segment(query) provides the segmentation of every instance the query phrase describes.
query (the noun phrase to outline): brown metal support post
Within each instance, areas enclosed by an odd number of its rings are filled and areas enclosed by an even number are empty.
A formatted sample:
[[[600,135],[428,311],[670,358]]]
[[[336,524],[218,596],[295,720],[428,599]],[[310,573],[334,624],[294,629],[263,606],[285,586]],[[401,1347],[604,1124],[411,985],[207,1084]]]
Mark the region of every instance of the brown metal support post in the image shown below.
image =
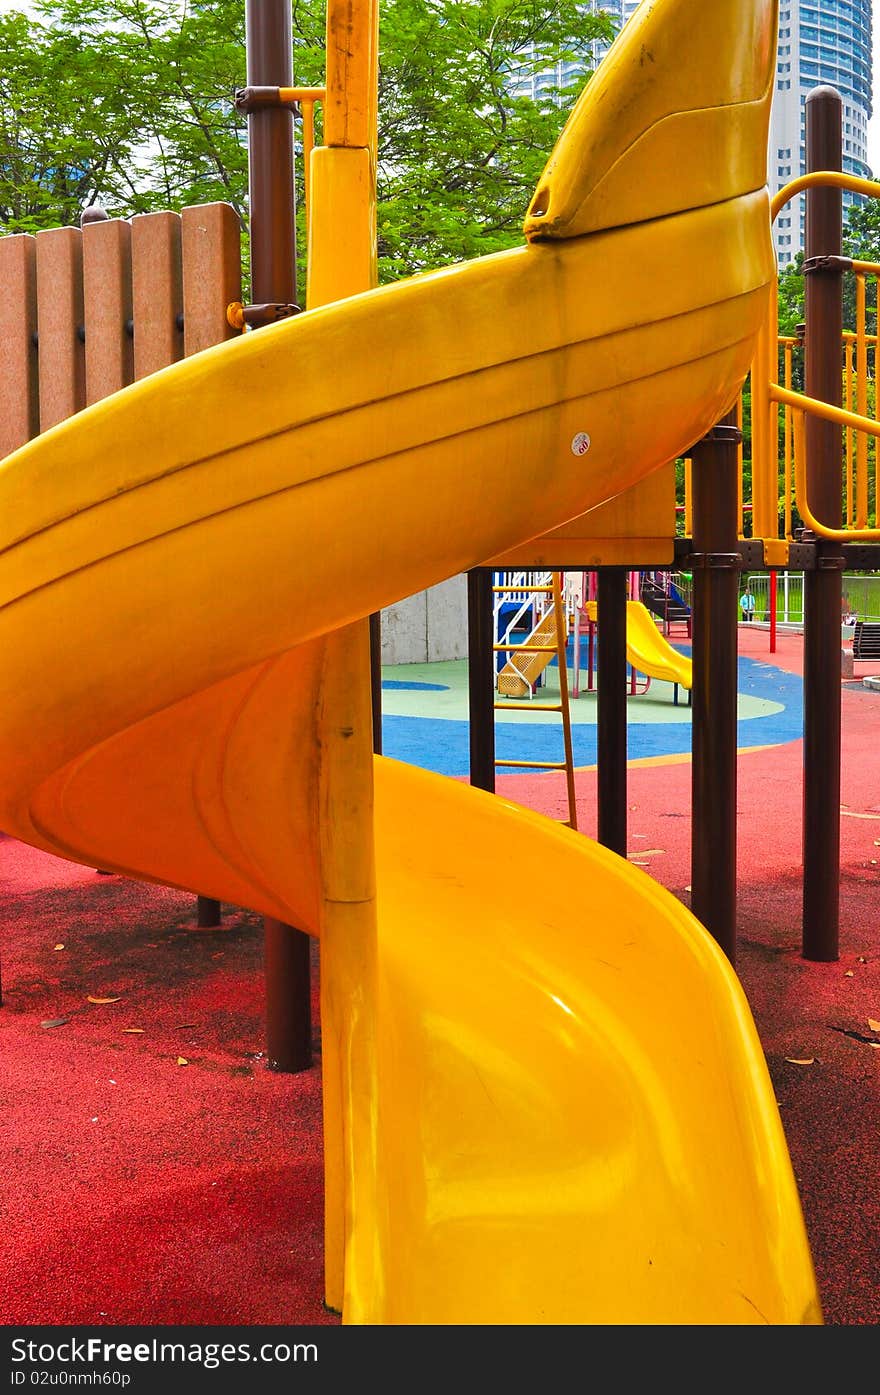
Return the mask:
[[[816,538],[816,568],[805,572],[803,804],[803,957],[831,963],[839,958],[841,695],[841,622],[843,555],[839,542]],[[805,278],[806,293],[805,388],[807,395],[840,406],[842,398],[841,363],[842,304],[841,267],[825,260],[840,257],[842,240],[842,198],[840,189],[818,187],[806,195]],[[837,426],[808,417],[806,428],[806,481],[811,510],[824,526],[841,528],[841,435]],[[842,169],[841,98],[834,88],[824,86],[814,89],[806,99],[806,145],[807,171]]]
[[[473,786],[495,793],[495,730],[494,719],[495,669],[493,611],[492,570],[478,567],[467,573],[468,605],[468,672],[469,694],[470,782]]]
[[[692,790],[691,907],[734,965],[736,952],[737,659],[738,579],[741,561],[737,548],[738,528],[738,444],[741,437],[734,408],[693,448],[692,489],[693,500],[692,713]]]
[[[212,928],[221,925],[221,904],[219,900],[199,895],[197,899],[197,924],[199,928]]]
[[[249,222],[251,281],[250,296],[252,303],[297,302],[293,117],[289,108],[269,107],[248,112]],[[280,1072],[299,1072],[311,1067],[311,941],[305,933],[268,916],[264,919],[267,1055],[269,1068]],[[293,86],[291,0],[246,0],[247,84],[254,86]]]
[[[619,567],[601,567],[597,571],[598,659],[597,672],[597,829],[599,842],[625,858],[627,849],[627,702],[626,613],[628,571]]]
[[[381,665],[381,612],[371,613],[369,618],[370,632],[371,680],[372,708],[373,748],[375,754],[382,754],[382,688]]]

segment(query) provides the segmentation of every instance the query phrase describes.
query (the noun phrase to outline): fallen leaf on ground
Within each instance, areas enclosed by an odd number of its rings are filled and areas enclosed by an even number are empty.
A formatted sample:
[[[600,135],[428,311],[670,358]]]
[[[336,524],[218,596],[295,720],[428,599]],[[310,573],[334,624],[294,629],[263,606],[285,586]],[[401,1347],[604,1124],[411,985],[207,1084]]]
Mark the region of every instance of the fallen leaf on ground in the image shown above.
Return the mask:
[[[815,1061],[815,1057],[803,1058],[792,1058],[786,1057],[785,1060],[789,1063],[804,1066],[812,1065]]]
[[[87,1001],[97,1005],[109,1004],[117,1002],[121,1000],[121,996],[112,996],[102,997],[89,995]]]
[[[47,1029],[56,1027],[67,1024],[71,1020],[67,1017],[60,1017],[58,1018],[45,1020],[40,1023],[42,1028]]]
[[[62,943],[58,943],[53,946],[53,951],[59,951],[65,949],[65,945]]]
[[[848,971],[845,971],[844,976],[849,977],[853,977],[854,975],[854,971],[850,970],[846,970]]]
[[[180,1056],[177,1059],[177,1064],[180,1066],[188,1065],[189,1063],[188,1058]]]
[[[880,1032],[880,1021],[873,1019],[869,1017],[867,1020],[867,1024],[871,1030],[876,1032]]]

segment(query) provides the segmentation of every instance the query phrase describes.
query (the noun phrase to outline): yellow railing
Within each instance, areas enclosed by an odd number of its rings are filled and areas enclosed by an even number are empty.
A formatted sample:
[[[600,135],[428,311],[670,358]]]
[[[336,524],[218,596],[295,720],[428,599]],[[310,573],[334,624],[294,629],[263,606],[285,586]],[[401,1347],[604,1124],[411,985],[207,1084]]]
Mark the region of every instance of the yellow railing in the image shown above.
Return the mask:
[[[778,299],[775,285],[770,292],[766,325],[761,332],[751,372],[752,400],[752,536],[773,540],[778,539],[780,505],[783,513],[783,539],[792,541],[794,506],[803,524],[821,537],[864,541],[880,539],[877,509],[880,426],[876,391],[873,418],[869,415],[869,383],[876,380],[878,334],[867,330],[867,277],[880,278],[880,264],[842,258],[841,269],[855,274],[855,329],[844,331],[841,348],[842,407],[832,407],[793,390],[793,357],[800,340],[777,334]],[[841,427],[842,528],[821,525],[810,508],[806,485],[804,420],[809,414]],[[772,218],[795,196],[806,189],[827,186],[850,190],[875,198],[880,197],[880,184],[831,171],[806,174],[782,188],[771,201]],[[782,496],[779,485],[779,409],[783,409]],[[871,501],[871,439],[873,446],[873,507]],[[868,360],[872,349],[874,364]]]
[[[792,409],[794,425],[794,456],[795,492],[798,509],[805,525],[819,536],[842,540],[866,541],[880,539],[880,529],[855,526],[836,528],[821,524],[812,513],[807,496],[804,419],[808,415],[842,426],[846,430],[869,435],[876,439],[880,438],[880,423],[871,419],[804,395],[770,384],[771,399]]]
[[[326,101],[326,87],[281,87],[279,91],[279,99],[285,105],[298,109],[301,114],[303,133],[303,163],[305,212],[307,216],[311,193],[310,174],[311,152],[315,144],[315,105]]]

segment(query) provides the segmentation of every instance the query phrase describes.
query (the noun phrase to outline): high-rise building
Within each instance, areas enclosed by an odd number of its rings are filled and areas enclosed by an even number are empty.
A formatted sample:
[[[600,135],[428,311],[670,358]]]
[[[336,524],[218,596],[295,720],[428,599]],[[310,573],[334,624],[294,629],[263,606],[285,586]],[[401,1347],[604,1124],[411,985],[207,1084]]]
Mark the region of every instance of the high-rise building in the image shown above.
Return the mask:
[[[780,0],[779,36],[776,89],[771,116],[768,173],[771,195],[805,171],[805,100],[811,89],[819,85],[831,85],[842,98],[842,147],[844,171],[863,178],[873,177],[867,161],[867,126],[872,113],[872,0]],[[804,245],[805,196],[799,195],[781,210],[773,229],[779,265],[784,268]],[[863,201],[860,196],[844,191],[844,208]]]
[[[812,88],[824,84],[832,85],[842,98],[843,171],[865,178],[873,177],[867,159],[867,127],[872,114],[872,0],[780,0],[776,91],[772,107],[768,157],[768,182],[772,195],[805,170],[805,99]],[[782,210],[773,228],[779,266],[786,267],[803,246],[805,199],[800,194]],[[567,62],[536,73],[523,70],[513,79],[516,92],[534,98],[572,82],[582,70],[579,63]],[[584,9],[592,13],[601,10],[610,16],[618,32],[637,9],[639,0],[585,0]],[[597,66],[608,50],[609,44],[599,40],[591,46],[591,66]],[[843,191],[844,208],[863,201],[861,196]]]
[[[525,67],[513,76],[513,87],[517,95],[529,96],[534,100],[543,95],[553,88],[565,87],[574,81],[584,70],[583,62],[567,61],[558,64],[553,68],[532,72]],[[581,7],[585,13],[604,12],[613,21],[616,34],[638,7],[640,0],[586,0]],[[590,45],[589,65],[593,70],[605,55],[611,43],[606,41],[596,41]],[[527,52],[523,57],[532,58],[534,54]]]

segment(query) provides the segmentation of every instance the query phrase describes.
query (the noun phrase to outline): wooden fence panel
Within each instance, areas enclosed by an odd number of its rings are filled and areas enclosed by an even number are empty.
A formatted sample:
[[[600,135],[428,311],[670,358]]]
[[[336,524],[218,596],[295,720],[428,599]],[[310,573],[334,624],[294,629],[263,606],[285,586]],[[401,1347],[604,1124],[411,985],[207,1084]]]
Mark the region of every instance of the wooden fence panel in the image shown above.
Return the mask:
[[[18,234],[0,238],[0,281],[5,299],[4,314],[0,319],[0,459],[14,451],[39,432],[38,367],[36,340],[37,322],[36,299],[36,248],[34,236]]]
[[[134,374],[140,379],[179,360],[183,355],[183,315],[181,225],[180,215],[169,211],[134,216],[131,221],[132,285],[134,325]]]
[[[131,259],[131,226],[125,219],[86,223],[82,230],[83,282],[85,317],[85,363],[87,404],[92,404],[131,383],[134,377],[132,286]]]
[[[185,208],[182,212],[184,351],[187,356],[240,334],[229,324],[225,314],[228,304],[241,300],[241,225],[236,211],[227,203],[216,203]]]
[[[39,426],[41,433],[82,409],[85,404],[85,373],[82,268],[82,241],[79,229],[58,228],[36,234],[37,309],[39,384]]]

